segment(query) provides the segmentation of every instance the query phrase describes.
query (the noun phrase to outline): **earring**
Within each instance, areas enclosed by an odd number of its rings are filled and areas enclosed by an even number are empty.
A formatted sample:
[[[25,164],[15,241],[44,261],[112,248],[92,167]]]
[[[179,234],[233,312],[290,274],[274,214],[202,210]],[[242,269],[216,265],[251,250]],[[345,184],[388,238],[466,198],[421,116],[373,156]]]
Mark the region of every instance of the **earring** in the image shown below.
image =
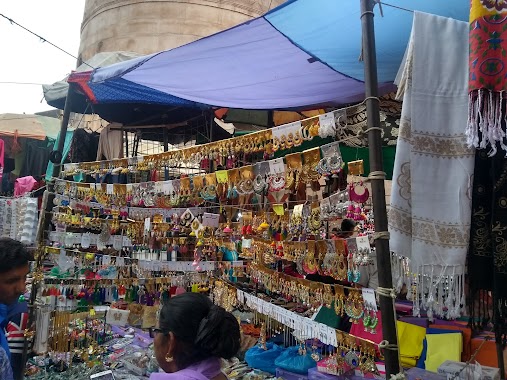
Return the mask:
[[[169,363],[173,362],[174,358],[173,360],[173,357],[170,357],[169,354],[166,354],[165,359],[166,362]]]

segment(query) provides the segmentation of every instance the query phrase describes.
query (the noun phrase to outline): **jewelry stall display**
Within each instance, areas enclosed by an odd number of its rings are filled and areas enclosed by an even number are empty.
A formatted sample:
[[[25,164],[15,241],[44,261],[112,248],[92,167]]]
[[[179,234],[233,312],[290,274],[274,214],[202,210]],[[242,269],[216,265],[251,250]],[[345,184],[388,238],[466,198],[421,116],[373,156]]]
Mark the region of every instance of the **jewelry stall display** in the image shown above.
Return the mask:
[[[345,296],[342,285],[334,285],[334,287],[304,279],[298,279],[269,269],[252,263],[249,268],[249,274],[254,282],[271,294],[275,294],[314,310],[321,306],[325,306],[331,308],[331,304],[334,302],[335,311],[337,315],[342,315],[344,311],[351,319],[357,323],[363,316],[364,305],[361,293],[352,288]]]
[[[356,368],[364,373],[378,374],[375,358],[377,350],[375,344],[347,333],[337,330],[308,318],[300,308],[288,309],[284,305],[273,299],[262,299],[237,288],[230,284],[220,281],[215,281],[213,285],[214,302],[230,310],[234,309],[234,304],[241,309],[247,308],[253,311],[253,319],[241,323],[247,332],[251,329],[252,324],[259,327],[258,344],[256,349],[268,351],[272,348],[272,343],[267,343],[269,339],[275,339],[285,346],[296,346],[299,355],[309,355],[313,360],[318,362],[317,367],[320,372],[332,374],[342,374]],[[345,301],[347,309],[353,309],[352,304],[361,292],[353,291],[350,300]],[[359,315],[359,311],[354,312]]]
[[[38,222],[38,202],[37,198],[26,197],[14,198],[0,198],[0,236],[9,237],[20,241],[24,244],[30,246],[34,245],[36,237]]]
[[[267,338],[277,337],[287,346],[297,346],[316,362],[329,359],[352,366],[370,369],[372,346],[350,336],[340,337],[335,330],[308,320],[321,308],[326,308],[341,316],[346,315],[355,323],[362,321],[368,331],[375,331],[375,317],[370,304],[365,305],[361,292],[338,285],[328,285],[283,273],[285,267],[293,267],[293,274],[302,277],[314,274],[329,276],[338,281],[358,282],[359,266],[371,264],[369,245],[353,240],[348,251],[349,241],[327,239],[331,222],[346,217],[351,205],[355,220],[364,213],[363,207],[369,195],[360,177],[353,177],[350,187],[335,192],[330,190],[347,172],[356,176],[364,174],[361,162],[345,164],[337,141],[307,150],[301,150],[303,142],[323,138],[335,138],[347,112],[339,111],[231,139],[148,156],[98,162],[67,164],[54,185],[54,207],[48,215],[50,230],[45,232],[39,246],[37,317],[44,328],[37,332],[34,350],[67,370],[77,365],[76,357],[88,364],[107,355],[107,342],[115,339],[119,329],[154,327],[160,305],[168,298],[186,291],[210,293],[214,301],[229,311],[253,313],[248,333],[265,347]],[[122,351],[124,367],[139,375],[147,373],[150,354],[133,357],[131,352]],[[247,288],[271,301],[264,301],[241,290]],[[20,224],[32,220],[27,212]],[[89,183],[73,181],[79,177],[87,179]]]

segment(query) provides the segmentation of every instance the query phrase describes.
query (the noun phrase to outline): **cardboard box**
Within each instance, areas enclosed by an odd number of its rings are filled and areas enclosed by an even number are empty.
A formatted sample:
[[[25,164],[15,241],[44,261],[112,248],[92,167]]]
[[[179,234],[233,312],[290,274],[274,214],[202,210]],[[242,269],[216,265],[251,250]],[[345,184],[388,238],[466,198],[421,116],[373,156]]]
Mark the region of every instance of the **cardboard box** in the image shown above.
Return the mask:
[[[467,380],[466,372],[462,369],[467,365],[462,362],[449,361],[445,361],[438,369],[438,373],[444,375],[450,375],[451,377],[455,377],[460,376],[459,379]],[[500,380],[500,372],[498,368],[487,367],[485,366],[481,366],[482,372],[481,380]]]
[[[437,373],[430,372],[420,368],[415,367],[406,371],[407,379],[410,380],[447,380],[447,376],[442,375]]]

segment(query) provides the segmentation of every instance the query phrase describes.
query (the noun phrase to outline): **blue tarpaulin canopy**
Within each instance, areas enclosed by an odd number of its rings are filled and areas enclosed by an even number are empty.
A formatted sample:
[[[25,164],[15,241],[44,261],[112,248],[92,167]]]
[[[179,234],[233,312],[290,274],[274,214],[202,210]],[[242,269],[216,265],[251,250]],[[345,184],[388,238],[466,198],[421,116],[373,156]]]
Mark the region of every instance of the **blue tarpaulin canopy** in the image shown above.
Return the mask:
[[[177,48],[123,62],[89,72],[72,75],[68,81],[78,83],[85,94],[94,104],[146,104],[191,107],[224,107],[246,109],[286,109],[299,110],[325,106],[338,106],[361,101],[364,97],[364,70],[359,58],[361,54],[360,0],[290,0],[263,16],[222,32]],[[381,17],[379,5],[375,9],[375,28],[380,89],[382,93],[392,90],[393,82],[404,54],[412,26],[413,12],[393,7],[383,3]],[[388,0],[389,5],[436,14],[462,20],[468,20],[469,0]]]

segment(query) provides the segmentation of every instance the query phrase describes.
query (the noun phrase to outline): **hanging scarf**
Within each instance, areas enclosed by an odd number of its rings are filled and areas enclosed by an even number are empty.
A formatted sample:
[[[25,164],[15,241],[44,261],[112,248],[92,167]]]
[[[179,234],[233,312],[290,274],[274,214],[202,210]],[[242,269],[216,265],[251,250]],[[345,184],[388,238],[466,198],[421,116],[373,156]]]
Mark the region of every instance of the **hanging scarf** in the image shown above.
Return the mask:
[[[507,232],[507,160],[500,154],[488,158],[487,150],[480,150],[476,154],[472,204],[471,235],[468,266],[470,282],[470,314],[472,324],[478,329],[482,328],[494,318],[495,328],[498,340],[507,343],[507,285]],[[487,291],[493,291],[495,299],[491,300]],[[494,315],[490,315],[492,310]]]
[[[390,241],[391,251],[398,255],[410,258],[411,272],[415,275],[416,283],[406,282],[408,289],[416,289],[414,296],[414,314],[419,316],[421,309],[426,309],[428,316],[459,317],[464,303],[464,280],[466,255],[468,250],[469,240],[471,205],[470,191],[472,182],[474,151],[467,148],[464,127],[466,123],[467,97],[467,51],[462,47],[468,44],[467,24],[456,20],[415,12],[414,23],[405,62],[400,71],[398,83],[404,94],[399,136],[395,161],[389,220]]]
[[[10,352],[5,332],[8,322],[8,306],[3,304],[0,304],[0,347],[2,347],[5,351],[9,358],[10,360]]]
[[[507,88],[507,68],[506,64],[507,56],[507,2],[503,0],[471,0],[469,39],[469,112],[466,134],[469,145],[480,149],[489,148],[489,155],[496,154],[498,146],[507,153],[507,143],[505,127],[502,123],[505,117],[502,106],[507,96],[504,92]]]

